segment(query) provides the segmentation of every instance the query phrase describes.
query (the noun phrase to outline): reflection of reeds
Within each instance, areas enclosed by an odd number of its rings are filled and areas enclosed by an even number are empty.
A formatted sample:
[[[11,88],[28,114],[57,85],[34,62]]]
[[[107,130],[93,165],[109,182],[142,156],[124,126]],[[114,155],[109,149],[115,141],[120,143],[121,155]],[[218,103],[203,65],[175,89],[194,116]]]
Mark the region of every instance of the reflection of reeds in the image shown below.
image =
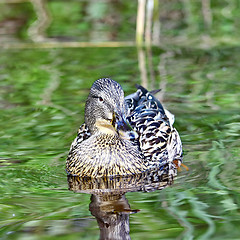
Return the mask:
[[[138,0],[138,7],[136,27],[136,43],[138,47],[138,59],[139,67],[141,78],[141,83],[145,88],[149,88],[148,83],[149,83],[148,79],[148,75],[150,76],[151,88],[152,89],[154,88],[155,78],[155,74],[153,69],[152,58],[152,54],[151,47],[152,43],[159,44],[160,42],[159,35],[160,37],[160,24],[159,17],[158,0]],[[143,48],[144,44],[146,47],[146,49]]]
[[[148,46],[145,48],[141,46],[138,46],[137,50],[138,52],[138,65],[140,73],[141,81],[141,85],[148,89],[154,89],[155,87],[155,75],[154,68],[152,60],[152,51],[151,46]],[[150,85],[149,83],[150,81]]]
[[[142,47],[138,47],[138,65],[140,73],[141,81],[141,85],[146,88],[148,88],[148,80],[146,64],[146,60],[145,51]]]
[[[139,46],[144,44],[145,45],[149,46],[154,42],[155,44],[159,44],[160,40],[159,38],[160,34],[160,30],[159,11],[159,7],[158,0],[138,0],[138,6],[136,22],[136,44]]]
[[[51,21],[50,15],[47,9],[45,0],[31,0],[31,2],[33,6],[36,13],[37,17],[36,21],[29,27],[28,32],[30,38],[35,42],[40,42],[45,40],[45,32],[49,25]]]

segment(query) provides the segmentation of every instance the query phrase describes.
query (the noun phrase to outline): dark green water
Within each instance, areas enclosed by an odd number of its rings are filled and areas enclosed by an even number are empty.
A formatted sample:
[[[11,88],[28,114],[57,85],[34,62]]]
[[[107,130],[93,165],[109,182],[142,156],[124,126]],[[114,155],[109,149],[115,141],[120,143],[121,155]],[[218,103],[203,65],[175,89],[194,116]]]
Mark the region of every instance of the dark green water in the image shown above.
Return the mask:
[[[79,125],[83,122],[84,106],[88,91],[93,81],[100,77],[109,76],[121,83],[127,95],[132,92],[136,83],[141,83],[137,58],[137,50],[133,48],[107,48],[45,49],[1,50],[0,69],[0,148],[1,153],[0,164],[0,239],[98,239],[99,233],[97,221],[89,212],[90,194],[74,193],[68,190],[65,168],[65,161],[71,142],[75,136]],[[239,212],[240,200],[239,194],[240,184],[239,174],[240,94],[240,48],[213,49],[208,51],[179,49],[170,51],[154,48],[152,61],[155,83],[149,80],[148,87],[163,88],[163,104],[176,115],[175,125],[179,132],[183,142],[184,152],[184,162],[191,170],[180,172],[173,185],[162,190],[146,193],[137,192],[127,193],[126,197],[132,209],[140,209],[138,213],[130,215],[130,235],[132,239],[238,239],[240,218]],[[159,67],[165,71],[166,75],[159,75]]]
[[[160,191],[144,192],[128,192],[118,201],[124,207],[128,219],[128,209],[132,209],[126,229],[129,223],[131,239],[166,239],[239,240],[240,210],[240,93],[239,1],[235,0],[211,1],[210,12],[213,16],[206,15],[208,8],[202,9],[201,3],[208,1],[159,1],[160,16],[155,12],[154,19],[160,17],[161,25],[162,48],[153,47],[150,52],[132,47],[98,48],[71,48],[71,42],[134,41],[135,37],[137,5],[135,1],[23,1],[19,0],[7,5],[5,0],[0,3],[0,240],[52,240],[99,239],[99,215],[109,214],[99,200],[86,193],[75,193],[69,190],[65,168],[65,162],[71,142],[75,138],[77,130],[84,120],[84,107],[89,89],[95,80],[102,77],[110,77],[119,82],[127,95],[135,91],[135,83],[142,84],[150,90],[158,88],[162,89],[158,96],[164,104],[176,117],[175,126],[179,132],[183,143],[184,153],[184,162],[189,168],[189,172],[182,168],[173,184]],[[58,43],[64,41],[66,48],[40,48],[54,41]],[[35,48],[31,48],[32,41],[36,43]]]

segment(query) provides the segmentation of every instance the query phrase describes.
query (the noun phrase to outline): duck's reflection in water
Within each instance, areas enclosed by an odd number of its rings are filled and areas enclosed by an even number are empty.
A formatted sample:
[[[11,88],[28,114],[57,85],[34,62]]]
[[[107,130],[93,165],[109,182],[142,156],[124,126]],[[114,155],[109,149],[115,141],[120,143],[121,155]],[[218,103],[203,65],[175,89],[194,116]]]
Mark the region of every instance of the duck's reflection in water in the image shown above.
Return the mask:
[[[89,206],[91,213],[96,219],[98,223],[100,231],[100,239],[130,239],[129,231],[130,233],[129,224],[129,214],[137,212],[137,210],[131,210],[130,206],[124,194],[123,195],[119,194],[113,195],[107,193],[103,195],[97,195],[93,194],[91,197],[91,202]]]
[[[172,184],[172,177],[159,175],[158,172],[151,172],[129,177],[101,178],[95,178],[95,179],[75,177],[68,176],[69,189],[75,192],[91,194],[91,201],[89,207],[91,214],[96,218],[100,231],[100,239],[109,239],[113,240],[118,239],[130,239],[129,215],[140,211],[131,208],[125,196],[125,193],[141,191],[146,192],[160,190]]]

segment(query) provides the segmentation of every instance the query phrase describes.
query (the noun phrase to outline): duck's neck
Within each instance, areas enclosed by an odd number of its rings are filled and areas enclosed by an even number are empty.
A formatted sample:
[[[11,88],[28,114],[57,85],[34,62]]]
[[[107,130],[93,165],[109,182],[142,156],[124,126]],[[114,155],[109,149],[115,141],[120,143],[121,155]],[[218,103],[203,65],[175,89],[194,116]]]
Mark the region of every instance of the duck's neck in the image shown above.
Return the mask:
[[[105,121],[96,121],[95,127],[96,127],[95,129],[98,135],[99,134],[103,134],[103,135],[105,134],[114,136],[118,134],[117,133],[114,127],[110,124]]]
[[[116,134],[115,135],[102,133],[98,132],[100,133],[95,134],[94,137],[94,141],[98,146],[99,147],[103,150],[105,149],[106,151],[109,147],[111,148],[113,146],[122,146],[123,143],[124,145],[125,140],[121,138]]]

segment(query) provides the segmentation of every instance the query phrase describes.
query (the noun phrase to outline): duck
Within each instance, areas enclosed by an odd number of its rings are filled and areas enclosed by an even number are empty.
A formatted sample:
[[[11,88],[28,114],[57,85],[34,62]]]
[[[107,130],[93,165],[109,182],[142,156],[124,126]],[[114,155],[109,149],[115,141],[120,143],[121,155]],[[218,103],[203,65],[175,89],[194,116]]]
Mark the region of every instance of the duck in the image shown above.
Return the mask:
[[[173,176],[177,175],[177,170],[180,166],[182,162],[182,145],[180,137],[177,131],[173,126],[174,120],[174,115],[164,108],[160,102],[154,95],[159,90],[149,91],[140,85],[137,85],[137,92],[124,97],[124,92],[120,84],[109,78],[100,78],[93,83],[86,101],[85,108],[84,122],[80,127],[77,135],[71,145],[69,153],[66,162],[66,170],[68,175],[93,178],[104,177],[129,176],[143,173],[147,171],[158,171],[162,174],[167,174]]]

